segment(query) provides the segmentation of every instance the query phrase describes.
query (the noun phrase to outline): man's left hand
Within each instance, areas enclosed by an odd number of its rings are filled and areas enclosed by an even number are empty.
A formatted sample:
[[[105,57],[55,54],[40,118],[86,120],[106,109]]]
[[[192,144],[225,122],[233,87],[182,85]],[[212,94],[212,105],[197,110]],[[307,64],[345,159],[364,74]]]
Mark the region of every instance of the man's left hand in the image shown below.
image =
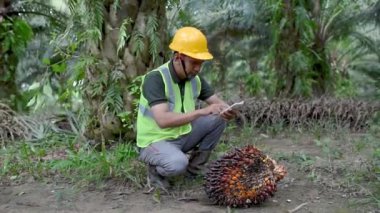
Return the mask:
[[[236,117],[236,116],[238,112],[235,110],[231,110],[233,109],[229,110],[228,110],[220,114],[221,117],[226,120],[230,120]]]

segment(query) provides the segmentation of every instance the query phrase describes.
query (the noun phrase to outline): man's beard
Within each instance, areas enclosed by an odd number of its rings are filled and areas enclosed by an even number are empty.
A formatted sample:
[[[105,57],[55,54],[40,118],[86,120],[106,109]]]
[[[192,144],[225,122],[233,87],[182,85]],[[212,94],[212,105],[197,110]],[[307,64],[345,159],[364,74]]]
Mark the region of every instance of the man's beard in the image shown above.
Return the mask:
[[[191,80],[194,78],[195,78],[196,75],[187,75],[186,78],[186,80],[190,81]]]

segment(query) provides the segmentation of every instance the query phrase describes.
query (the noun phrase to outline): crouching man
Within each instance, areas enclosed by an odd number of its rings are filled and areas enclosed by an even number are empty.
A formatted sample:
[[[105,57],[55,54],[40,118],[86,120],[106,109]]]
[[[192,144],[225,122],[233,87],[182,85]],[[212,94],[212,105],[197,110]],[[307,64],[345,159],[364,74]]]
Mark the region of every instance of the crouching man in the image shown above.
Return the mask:
[[[148,182],[152,185],[166,190],[169,186],[167,177],[183,174],[196,176],[201,173],[203,167],[209,159],[211,152],[218,143],[226,125],[226,120],[230,120],[235,116],[235,112],[231,110],[221,113],[228,105],[218,97],[210,86],[202,77],[198,75],[205,60],[210,60],[214,57],[208,51],[206,36],[198,29],[191,27],[183,27],[176,32],[169,48],[174,51],[172,57],[168,62],[149,72],[144,76],[141,88],[141,94],[137,122],[137,145],[140,149],[139,159],[148,164]],[[207,102],[207,107],[196,110],[196,103],[197,99]],[[186,152],[191,152],[190,158],[187,157]]]

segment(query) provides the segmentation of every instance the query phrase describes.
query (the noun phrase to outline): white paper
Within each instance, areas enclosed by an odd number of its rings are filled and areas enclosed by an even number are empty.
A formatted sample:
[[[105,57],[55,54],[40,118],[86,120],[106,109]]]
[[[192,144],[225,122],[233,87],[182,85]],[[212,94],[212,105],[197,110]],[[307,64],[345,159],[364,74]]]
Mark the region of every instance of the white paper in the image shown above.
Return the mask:
[[[229,110],[233,109],[237,109],[244,104],[244,101],[240,101],[242,102],[238,102],[231,105],[222,111],[221,113],[223,113]]]

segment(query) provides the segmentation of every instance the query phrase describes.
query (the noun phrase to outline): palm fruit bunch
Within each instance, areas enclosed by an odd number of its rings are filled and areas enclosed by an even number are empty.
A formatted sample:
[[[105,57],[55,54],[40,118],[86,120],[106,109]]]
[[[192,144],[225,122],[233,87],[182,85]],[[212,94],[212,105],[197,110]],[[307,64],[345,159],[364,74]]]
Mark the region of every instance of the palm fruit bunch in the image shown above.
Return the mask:
[[[287,172],[283,166],[278,164],[254,146],[250,145],[234,150],[226,154],[217,160],[209,164],[209,168],[204,177],[204,188],[208,196],[215,204],[233,207],[248,207],[262,203],[268,198],[273,196],[277,189],[277,182],[284,178]]]

